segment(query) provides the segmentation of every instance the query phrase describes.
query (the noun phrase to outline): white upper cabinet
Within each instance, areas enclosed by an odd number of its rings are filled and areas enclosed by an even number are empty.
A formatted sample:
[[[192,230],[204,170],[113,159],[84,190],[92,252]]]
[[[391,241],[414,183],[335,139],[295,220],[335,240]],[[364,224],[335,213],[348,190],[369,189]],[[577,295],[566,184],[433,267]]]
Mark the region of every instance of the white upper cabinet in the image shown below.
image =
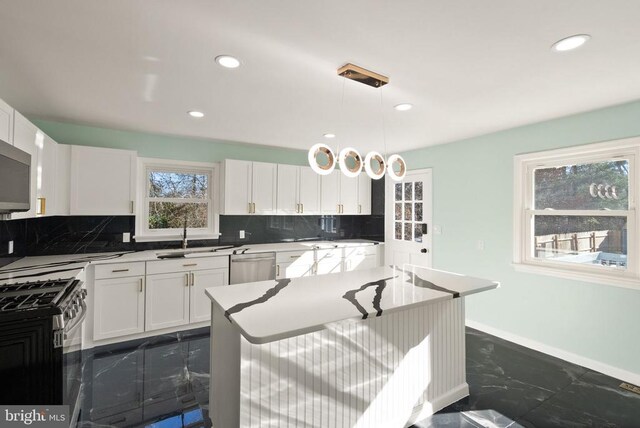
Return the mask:
[[[252,212],[251,197],[252,171],[252,162],[248,161],[229,160],[225,160],[223,166],[222,213],[231,215],[234,214],[248,214]]]
[[[252,171],[252,193],[253,213],[256,214],[271,215],[276,214],[277,175],[277,164],[258,162],[253,162]]]
[[[226,159],[223,164],[222,205],[222,213],[229,215],[258,214],[268,215],[276,213],[277,175],[277,164]]]
[[[72,145],[57,144],[56,151],[56,168],[55,203],[55,215],[70,215],[70,201],[71,149]],[[47,215],[52,211],[47,209]]]
[[[371,192],[372,180],[367,174],[363,172],[358,177],[358,214],[371,215]]]
[[[307,167],[278,164],[277,193],[277,213],[286,215],[299,214],[315,215],[320,214],[320,176],[313,171],[310,167]]]
[[[314,172],[310,167],[235,160],[224,160],[223,165],[222,204],[222,214],[231,215],[257,214],[270,215],[304,215],[371,214],[371,180],[363,173],[357,178],[346,177],[338,171],[322,176]]]
[[[298,214],[300,210],[299,191],[299,166],[280,164],[276,167],[278,168],[277,189],[277,214],[289,215]]]
[[[10,106],[0,99],[0,140],[8,143],[13,144],[14,115],[14,109]]]
[[[70,203],[70,215],[130,215],[134,213],[135,195],[135,186],[136,152],[127,150],[109,149],[80,146],[72,146],[71,150]]]
[[[358,177],[347,177],[340,173],[340,203],[342,206],[341,214],[358,214]]]
[[[334,171],[334,173],[321,176],[321,214],[340,214],[341,210],[340,203],[340,175]]]
[[[42,145],[43,135],[35,125],[18,112],[15,112],[14,125],[14,146],[19,149],[31,155],[30,186],[30,209],[25,212],[13,213],[11,218],[16,219],[36,217],[36,195],[38,172],[38,146]]]
[[[352,178],[344,176],[341,172],[335,171],[331,174],[322,176],[321,195],[321,210],[322,214],[359,214],[359,201],[358,190],[360,178]]]
[[[308,215],[318,215],[321,213],[320,206],[320,198],[321,176],[316,173],[309,167],[301,167],[299,169],[299,193],[300,213]]]
[[[51,216],[60,214],[58,211],[57,189],[58,171],[57,163],[58,157],[58,144],[46,134],[42,134],[42,143],[37,146],[37,166],[36,189],[36,215],[47,216]]]
[[[29,211],[13,214],[11,218],[15,219],[58,214],[56,197],[58,181],[58,156],[57,151],[58,144],[52,139],[41,131],[26,118],[16,111],[14,119],[14,146],[30,154],[31,158],[31,207]]]

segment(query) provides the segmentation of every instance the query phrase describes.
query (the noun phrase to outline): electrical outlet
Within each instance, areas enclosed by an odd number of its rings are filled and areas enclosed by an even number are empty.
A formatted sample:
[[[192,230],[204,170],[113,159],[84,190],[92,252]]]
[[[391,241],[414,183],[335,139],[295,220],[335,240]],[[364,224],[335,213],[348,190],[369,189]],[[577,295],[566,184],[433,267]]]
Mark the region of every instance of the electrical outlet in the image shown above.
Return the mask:
[[[8,242],[8,254],[13,254],[14,250],[14,241],[12,240]]]
[[[131,240],[131,234],[129,233],[123,233],[122,240],[123,243],[129,243]]]
[[[240,230],[239,233],[239,239],[245,239],[245,232],[244,230]]]
[[[483,240],[478,240],[477,243],[477,249],[480,250],[484,250],[485,246],[485,244]]]

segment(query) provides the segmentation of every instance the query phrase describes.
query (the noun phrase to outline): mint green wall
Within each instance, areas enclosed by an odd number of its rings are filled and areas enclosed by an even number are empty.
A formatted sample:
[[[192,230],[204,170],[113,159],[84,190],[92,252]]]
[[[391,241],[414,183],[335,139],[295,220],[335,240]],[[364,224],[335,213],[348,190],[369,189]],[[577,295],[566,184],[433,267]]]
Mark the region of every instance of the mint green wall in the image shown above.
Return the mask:
[[[640,287],[636,290],[538,275],[515,272],[512,266],[513,155],[517,154],[611,140],[640,135],[640,101],[627,104],[504,131],[480,137],[403,153],[411,169],[433,167],[433,223],[442,226],[442,235],[434,235],[433,256],[435,268],[495,279],[501,282],[500,289],[467,298],[467,317],[477,322],[625,370],[640,374]],[[476,249],[477,240],[485,241],[485,250]]]
[[[251,160],[299,165],[307,164],[306,152],[302,151],[222,141],[125,131],[96,127],[34,119],[30,119],[44,132],[59,143],[136,150],[141,157],[147,157],[194,161],[213,162],[220,161],[227,158],[232,159]]]

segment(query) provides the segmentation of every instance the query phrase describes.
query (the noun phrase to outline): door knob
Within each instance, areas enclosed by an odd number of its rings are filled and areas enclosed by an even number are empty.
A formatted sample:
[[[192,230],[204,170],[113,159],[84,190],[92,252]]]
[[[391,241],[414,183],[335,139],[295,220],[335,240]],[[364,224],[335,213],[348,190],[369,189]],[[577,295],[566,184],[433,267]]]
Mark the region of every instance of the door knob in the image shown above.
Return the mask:
[[[428,253],[429,251],[428,249],[424,248],[423,248],[419,251],[422,253]]]

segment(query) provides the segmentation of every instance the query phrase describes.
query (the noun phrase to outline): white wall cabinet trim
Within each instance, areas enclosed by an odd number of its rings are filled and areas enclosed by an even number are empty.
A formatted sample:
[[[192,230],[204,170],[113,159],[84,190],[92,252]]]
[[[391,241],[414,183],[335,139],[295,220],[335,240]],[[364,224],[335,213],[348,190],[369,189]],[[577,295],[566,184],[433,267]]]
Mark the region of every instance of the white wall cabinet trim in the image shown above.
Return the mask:
[[[1,140],[10,144],[13,144],[14,118],[14,114],[15,110],[9,105],[0,98],[0,140]]]

